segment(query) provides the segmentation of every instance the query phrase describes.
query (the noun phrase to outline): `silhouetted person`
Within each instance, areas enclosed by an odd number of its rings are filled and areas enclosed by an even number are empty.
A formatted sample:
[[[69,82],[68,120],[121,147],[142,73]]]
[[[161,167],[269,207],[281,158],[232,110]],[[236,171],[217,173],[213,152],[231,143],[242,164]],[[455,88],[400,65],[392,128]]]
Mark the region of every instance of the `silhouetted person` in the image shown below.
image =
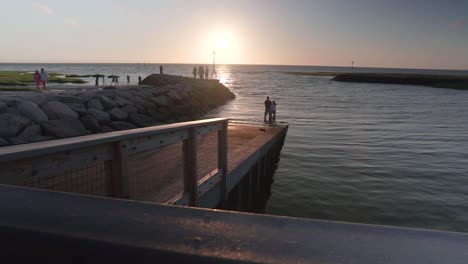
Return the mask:
[[[98,86],[99,85],[99,81],[100,77],[99,75],[96,75],[95,80],[95,86]]]
[[[201,67],[200,65],[198,69],[199,77],[200,79],[204,79],[204,68],[202,64]]]
[[[276,107],[277,105],[275,101],[273,101],[271,105],[270,110],[272,118],[271,117],[272,121],[276,121]]]
[[[193,69],[192,74],[194,75],[194,79],[196,79],[197,71],[197,69],[196,64]]]
[[[140,85],[142,80],[141,76],[138,76],[138,84]]]
[[[269,100],[269,96],[267,96],[267,98],[264,103],[265,107],[264,118],[264,122],[267,122],[266,117],[268,113],[269,116],[269,121],[271,121],[271,101]]]
[[[205,65],[205,79],[209,79],[209,70],[208,66]]]
[[[130,76],[129,75],[125,76],[127,77],[127,85],[131,84],[130,83]]]
[[[163,72],[163,67],[164,66],[160,65],[160,73],[162,76]]]

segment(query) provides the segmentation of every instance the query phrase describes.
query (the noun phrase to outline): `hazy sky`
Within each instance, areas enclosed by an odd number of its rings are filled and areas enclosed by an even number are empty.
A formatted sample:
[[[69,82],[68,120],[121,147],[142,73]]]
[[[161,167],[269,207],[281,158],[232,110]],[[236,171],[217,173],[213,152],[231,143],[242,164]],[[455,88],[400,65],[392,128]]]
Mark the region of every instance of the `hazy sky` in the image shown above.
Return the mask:
[[[127,0],[84,0],[78,1],[54,0],[27,1],[23,0],[0,0],[0,62],[121,62],[210,63],[215,49],[218,63],[312,65],[349,66],[353,60],[360,66],[455,69],[468,69],[468,1],[416,0],[329,0],[287,1],[261,0],[251,1],[233,0],[229,1]]]

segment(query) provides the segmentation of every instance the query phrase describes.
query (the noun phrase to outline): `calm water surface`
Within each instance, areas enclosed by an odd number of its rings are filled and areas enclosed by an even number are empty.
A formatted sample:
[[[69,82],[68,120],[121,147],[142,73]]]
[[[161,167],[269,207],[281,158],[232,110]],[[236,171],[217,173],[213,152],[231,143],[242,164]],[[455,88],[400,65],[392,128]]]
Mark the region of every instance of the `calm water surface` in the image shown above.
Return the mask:
[[[219,79],[237,95],[237,99],[219,108],[210,115],[259,122],[263,119],[263,102],[267,95],[277,102],[278,121],[289,122],[290,126],[279,164],[274,176],[271,195],[266,211],[272,214],[368,223],[420,227],[468,232],[468,91],[462,91],[415,86],[375,84],[355,84],[334,82],[328,77],[295,76],[283,73],[287,71],[350,71],[346,68],[274,66],[222,66],[218,67]],[[159,70],[159,65],[97,64],[59,65],[47,65],[49,71],[84,74],[95,73],[130,75],[134,81],[139,74],[143,77]],[[194,65],[165,65],[165,73],[189,76]],[[417,73],[421,71],[415,70],[381,69],[356,69],[365,72],[400,72]],[[34,69],[36,65],[0,65],[0,70],[11,69]],[[467,72],[422,71],[427,73],[456,74],[468,74]]]

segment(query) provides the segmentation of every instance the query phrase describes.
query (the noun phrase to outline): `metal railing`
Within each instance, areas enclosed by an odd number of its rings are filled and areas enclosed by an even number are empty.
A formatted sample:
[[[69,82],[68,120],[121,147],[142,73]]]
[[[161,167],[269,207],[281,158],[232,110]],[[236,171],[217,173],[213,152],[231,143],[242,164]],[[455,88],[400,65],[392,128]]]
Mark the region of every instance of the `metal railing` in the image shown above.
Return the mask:
[[[226,198],[227,144],[227,129],[228,119],[215,118],[210,119],[151,127],[42,142],[0,148],[0,184],[5,184],[93,195],[163,203],[165,202],[196,206],[200,182],[208,176],[217,180],[221,185],[221,196]],[[202,140],[206,144],[213,144],[209,147],[199,148],[197,143]],[[199,158],[211,155],[210,162],[199,162]],[[217,157],[213,158],[212,149],[217,150]],[[211,168],[198,169],[198,166],[214,166]],[[199,172],[208,172],[207,176],[199,175]],[[204,149],[206,153],[201,153],[199,149]],[[217,165],[212,161],[217,159]]]

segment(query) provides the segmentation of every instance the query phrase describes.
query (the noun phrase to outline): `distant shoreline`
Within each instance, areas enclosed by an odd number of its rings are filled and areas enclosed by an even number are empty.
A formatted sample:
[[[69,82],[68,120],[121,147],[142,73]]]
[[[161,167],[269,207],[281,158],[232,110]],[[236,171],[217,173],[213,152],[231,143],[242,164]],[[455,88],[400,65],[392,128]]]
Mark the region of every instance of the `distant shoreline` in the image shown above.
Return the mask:
[[[284,72],[291,75],[312,76],[328,76],[333,77],[332,80],[342,82],[369,83],[395,84],[414,85],[426,86],[430,87],[463,90],[468,90],[468,76],[445,75],[429,74],[408,74],[386,73],[360,73],[338,72]]]

